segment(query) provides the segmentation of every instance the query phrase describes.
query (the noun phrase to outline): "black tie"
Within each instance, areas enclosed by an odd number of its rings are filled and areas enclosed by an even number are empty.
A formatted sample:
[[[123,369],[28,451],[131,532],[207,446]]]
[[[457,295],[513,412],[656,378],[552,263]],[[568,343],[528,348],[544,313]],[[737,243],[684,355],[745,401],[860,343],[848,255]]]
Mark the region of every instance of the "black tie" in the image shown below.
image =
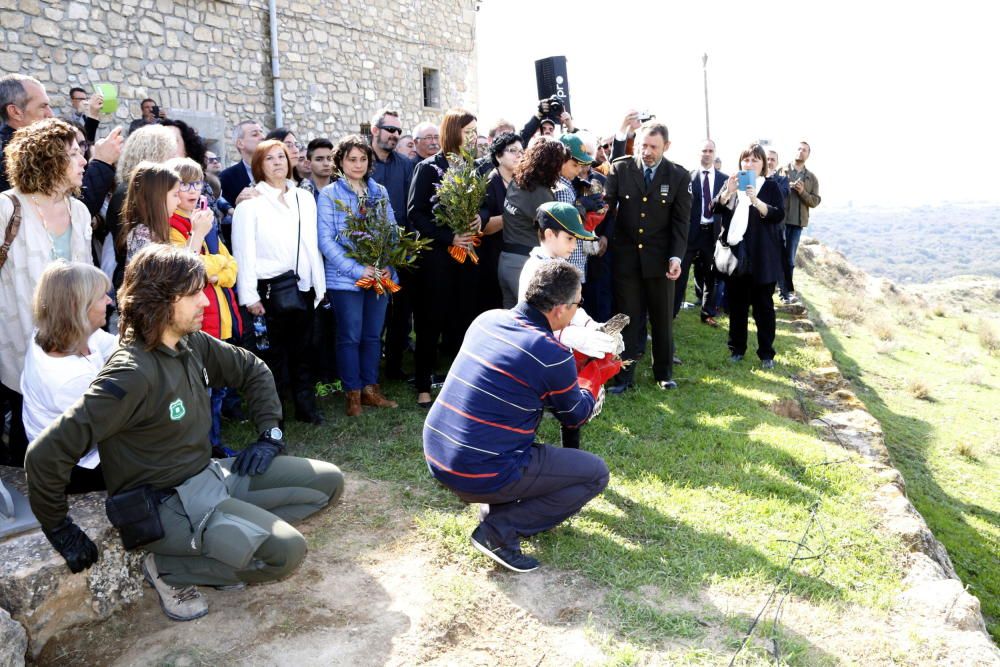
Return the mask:
[[[646,187],[648,188],[653,178],[653,172],[652,168],[648,167],[644,170],[644,178]]]

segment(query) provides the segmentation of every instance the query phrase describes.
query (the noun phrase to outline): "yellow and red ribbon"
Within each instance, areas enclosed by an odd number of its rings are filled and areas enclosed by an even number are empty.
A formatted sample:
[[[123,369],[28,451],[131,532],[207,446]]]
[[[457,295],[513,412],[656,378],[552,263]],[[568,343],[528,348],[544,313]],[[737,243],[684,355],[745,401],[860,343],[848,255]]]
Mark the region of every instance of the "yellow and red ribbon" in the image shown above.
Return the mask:
[[[389,277],[388,273],[383,273],[377,278],[368,277],[357,280],[355,285],[363,289],[374,289],[378,295],[392,294],[400,291],[401,286],[396,283]]]
[[[473,264],[479,264],[479,258],[473,247],[481,246],[481,241],[482,233],[477,233],[471,240],[473,248],[467,248],[455,245],[449,246],[448,251],[452,258],[460,263],[464,263],[467,257]]]

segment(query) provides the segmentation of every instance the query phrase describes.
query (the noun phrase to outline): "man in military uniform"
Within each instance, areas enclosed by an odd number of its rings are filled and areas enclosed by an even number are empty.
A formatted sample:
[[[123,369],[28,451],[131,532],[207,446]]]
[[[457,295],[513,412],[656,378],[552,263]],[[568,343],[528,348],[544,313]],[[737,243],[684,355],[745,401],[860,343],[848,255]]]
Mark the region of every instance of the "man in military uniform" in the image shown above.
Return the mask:
[[[623,333],[625,348],[622,359],[635,360],[644,353],[646,336],[645,325],[647,311],[652,330],[652,348],[653,374],[658,386],[663,389],[674,389],[676,385],[672,378],[673,358],[672,322],[675,282],[681,276],[681,263],[686,251],[692,194],[690,177],[686,169],[667,160],[664,155],[670,145],[666,126],[651,119],[637,130],[635,155],[614,159],[606,186],[606,200],[609,205],[609,216],[615,216],[614,235],[609,244],[613,253],[613,286],[618,309],[631,318]],[[635,364],[618,374],[617,384],[609,390],[619,394],[634,385]]]
[[[205,615],[209,607],[194,585],[228,588],[286,577],[304,560],[306,541],[289,523],[314,513],[341,496],[343,477],[333,464],[286,456],[280,428],[281,407],[270,370],[250,353],[200,332],[205,305],[203,264],[196,254],[156,243],[140,251],[130,262],[118,297],[122,343],[81,399],[32,442],[26,457],[30,505],[48,539],[75,573],[87,568],[99,558],[96,546],[67,514],[66,487],[74,463],[96,442],[109,494],[109,517],[118,526],[127,547],[143,546],[149,551],[142,564],[145,577],[156,590],[165,614],[175,620],[190,620]],[[260,436],[234,459],[213,460],[209,440],[211,413],[209,389],[225,386],[236,387],[247,400]]]

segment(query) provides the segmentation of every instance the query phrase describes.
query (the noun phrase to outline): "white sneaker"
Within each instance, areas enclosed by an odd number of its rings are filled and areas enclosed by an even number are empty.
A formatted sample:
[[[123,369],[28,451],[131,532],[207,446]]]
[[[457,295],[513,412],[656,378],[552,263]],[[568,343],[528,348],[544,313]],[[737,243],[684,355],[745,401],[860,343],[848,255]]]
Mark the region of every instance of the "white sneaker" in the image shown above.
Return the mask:
[[[145,579],[157,592],[162,610],[168,618],[178,621],[189,621],[205,616],[208,612],[208,603],[194,585],[181,588],[170,586],[161,579],[155,564],[154,554],[148,553],[142,562],[142,569]]]

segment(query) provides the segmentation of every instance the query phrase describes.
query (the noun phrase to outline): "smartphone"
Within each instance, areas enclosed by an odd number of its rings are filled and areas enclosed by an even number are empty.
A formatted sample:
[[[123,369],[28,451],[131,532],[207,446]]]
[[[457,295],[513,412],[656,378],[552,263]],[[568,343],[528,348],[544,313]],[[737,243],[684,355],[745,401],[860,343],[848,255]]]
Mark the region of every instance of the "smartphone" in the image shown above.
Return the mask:
[[[197,205],[197,210],[207,210],[208,206],[207,201],[207,197],[203,195],[199,199]]]
[[[738,182],[738,188],[740,192],[745,191],[747,187],[755,187],[756,175],[753,171],[745,170],[741,170],[737,172]]]
[[[154,118],[158,118],[160,114],[160,109],[157,104],[152,107],[152,114]]]

